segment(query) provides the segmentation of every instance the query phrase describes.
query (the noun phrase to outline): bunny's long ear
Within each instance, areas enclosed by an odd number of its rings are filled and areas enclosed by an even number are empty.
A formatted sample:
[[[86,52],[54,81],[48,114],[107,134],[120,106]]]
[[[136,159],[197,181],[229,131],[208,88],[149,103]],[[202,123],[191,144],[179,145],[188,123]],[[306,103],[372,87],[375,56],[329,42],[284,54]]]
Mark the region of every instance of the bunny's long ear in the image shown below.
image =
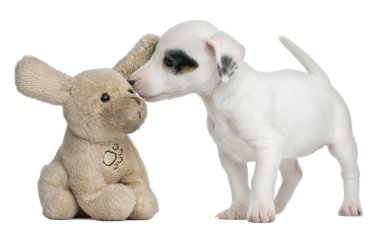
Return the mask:
[[[60,105],[64,104],[69,97],[73,82],[73,78],[53,68],[44,62],[37,58],[32,56],[25,56],[17,63],[15,71],[15,80],[18,91],[26,96],[37,99],[38,100],[56,105]]]
[[[225,32],[219,31],[206,41],[213,53],[216,59],[218,69],[220,77],[223,82],[227,82],[234,73],[239,66],[239,64],[243,61],[245,54],[245,49],[243,45],[242,45],[229,35]]]
[[[161,37],[151,34],[147,34],[140,39],[135,45],[132,50],[129,51],[127,55],[120,60],[113,68],[116,71],[122,74],[126,78],[128,79],[130,75],[142,66],[149,61],[160,38]]]

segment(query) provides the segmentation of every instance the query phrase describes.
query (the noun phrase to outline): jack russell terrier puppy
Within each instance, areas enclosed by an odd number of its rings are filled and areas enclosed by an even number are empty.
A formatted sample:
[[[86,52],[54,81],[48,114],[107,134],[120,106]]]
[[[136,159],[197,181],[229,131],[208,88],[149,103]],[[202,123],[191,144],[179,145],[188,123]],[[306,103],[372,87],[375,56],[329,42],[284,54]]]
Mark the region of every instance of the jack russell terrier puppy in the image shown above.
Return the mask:
[[[357,146],[353,135],[349,110],[341,96],[332,86],[327,76],[317,63],[301,49],[287,38],[280,37],[281,42],[300,62],[308,73],[294,70],[282,70],[271,72],[258,72],[244,61],[245,49],[242,45],[229,35],[205,21],[189,21],[177,25],[168,30],[161,38],[149,62],[130,76],[129,81],[140,95],[148,101],[156,101],[178,97],[193,93],[200,96],[207,110],[207,126],[210,134],[217,146],[221,163],[226,172],[230,185],[232,197],[231,206],[216,216],[221,219],[247,219],[251,222],[273,222],[277,214],[284,210],[302,176],[302,172],[298,163],[297,158],[309,155],[326,145],[341,166],[344,190],[344,199],[338,214],[345,216],[361,216],[362,212],[359,196],[359,171],[357,161]],[[250,188],[248,184],[247,162],[256,162]],[[281,173],[282,183],[276,196],[274,198],[276,176],[279,169]]]

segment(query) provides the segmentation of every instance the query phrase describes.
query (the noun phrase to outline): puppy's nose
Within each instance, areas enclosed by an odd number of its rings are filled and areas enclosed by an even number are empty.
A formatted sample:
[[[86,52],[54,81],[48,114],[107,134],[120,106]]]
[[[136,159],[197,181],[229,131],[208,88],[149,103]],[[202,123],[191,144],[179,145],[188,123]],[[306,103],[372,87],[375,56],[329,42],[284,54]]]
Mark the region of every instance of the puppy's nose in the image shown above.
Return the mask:
[[[136,81],[134,80],[129,79],[127,80],[131,85],[132,87],[134,85]]]
[[[141,100],[137,97],[131,97],[131,99],[133,99],[139,106],[141,104]]]

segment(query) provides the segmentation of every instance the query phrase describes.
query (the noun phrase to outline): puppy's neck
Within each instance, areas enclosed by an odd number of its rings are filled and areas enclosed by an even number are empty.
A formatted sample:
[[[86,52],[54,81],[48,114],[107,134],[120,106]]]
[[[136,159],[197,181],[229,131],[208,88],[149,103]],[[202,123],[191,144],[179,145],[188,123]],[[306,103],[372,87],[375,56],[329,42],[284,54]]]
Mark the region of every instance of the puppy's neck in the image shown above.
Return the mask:
[[[202,99],[205,98],[207,99],[212,97],[216,89],[222,81],[221,81],[217,70],[216,69],[212,75],[211,75],[209,80],[201,86],[199,87],[197,92],[196,92]]]
[[[201,98],[201,99],[207,103],[214,100],[217,96],[219,100],[223,97],[230,97],[235,95],[240,92],[240,88],[244,81],[244,77],[248,76],[252,78],[259,78],[259,73],[251,67],[245,62],[242,62],[239,67],[234,73],[231,77],[228,82],[222,82],[219,74],[217,70],[213,73],[208,81],[201,87],[197,93]]]

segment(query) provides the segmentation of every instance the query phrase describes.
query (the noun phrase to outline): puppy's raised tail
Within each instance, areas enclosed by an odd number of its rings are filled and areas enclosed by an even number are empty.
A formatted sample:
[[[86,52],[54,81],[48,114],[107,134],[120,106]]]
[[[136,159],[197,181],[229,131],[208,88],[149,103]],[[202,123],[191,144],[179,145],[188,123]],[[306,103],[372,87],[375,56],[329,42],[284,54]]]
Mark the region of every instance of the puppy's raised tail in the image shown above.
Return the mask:
[[[293,55],[303,66],[306,70],[306,71],[312,75],[319,77],[330,83],[330,81],[328,77],[321,67],[304,51],[298,46],[296,44],[286,37],[280,35],[279,39],[280,41]]]

